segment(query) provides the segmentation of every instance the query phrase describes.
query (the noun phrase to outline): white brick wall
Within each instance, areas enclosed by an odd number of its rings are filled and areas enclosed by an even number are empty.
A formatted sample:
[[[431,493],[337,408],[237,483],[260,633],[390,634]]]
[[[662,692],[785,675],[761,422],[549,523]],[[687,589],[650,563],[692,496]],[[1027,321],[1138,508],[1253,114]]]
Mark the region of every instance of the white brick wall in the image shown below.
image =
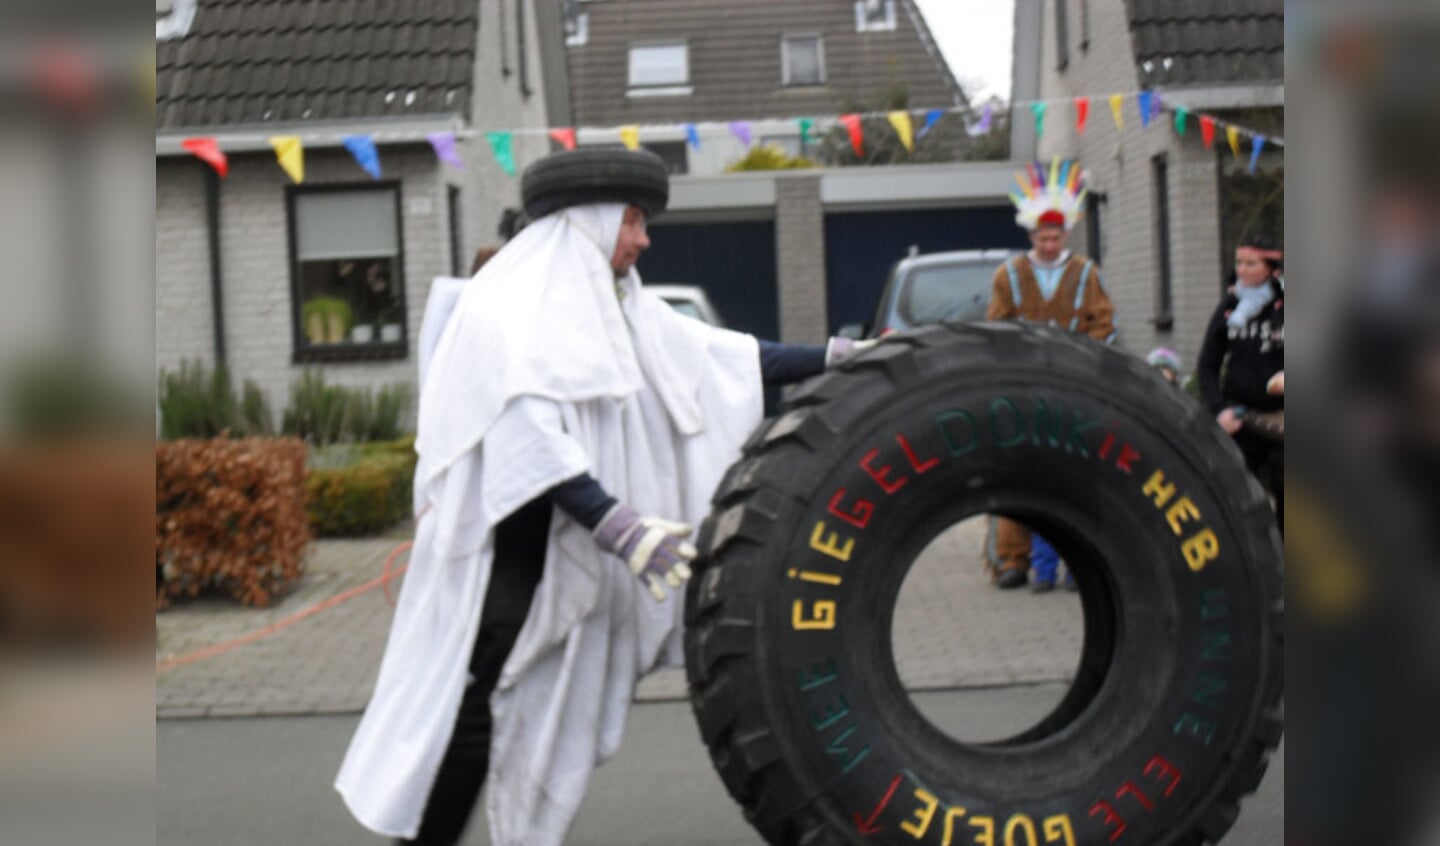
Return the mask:
[[[1089,120],[1083,137],[1074,132],[1074,109],[1068,104],[1050,104],[1039,148],[1040,158],[1077,155],[1089,174],[1090,190],[1102,192],[1109,199],[1101,208],[1104,282],[1116,306],[1124,346],[1141,356],[1157,345],[1177,349],[1187,372],[1193,370],[1206,323],[1217,301],[1222,271],[1219,260],[1219,215],[1214,154],[1202,150],[1193,116],[1186,139],[1177,139],[1170,114],[1165,113],[1143,130],[1132,93],[1139,87],[1123,0],[1089,0],[1091,20],[1089,49],[1080,50],[1080,1],[1068,0],[1070,62],[1063,74],[1056,69],[1054,5],[1046,1],[1041,70],[1041,99],[1087,95],[1091,97]],[[1167,155],[1169,170],[1170,232],[1173,330],[1157,331],[1152,322],[1158,302],[1157,212],[1151,159],[1160,152]],[[1123,131],[1115,128],[1108,101],[1111,93],[1126,93]],[[1072,247],[1085,250],[1083,222],[1072,233]]]
[[[404,360],[319,365],[330,383],[374,387],[393,382],[409,382],[414,397],[416,375],[415,346],[432,277],[451,273],[451,247],[447,184],[461,186],[462,223],[460,269],[466,271],[478,246],[500,244],[495,232],[503,208],[520,206],[519,179],[506,175],[494,161],[483,131],[545,127],[545,107],[534,13],[527,19],[529,98],[521,94],[518,76],[502,77],[498,52],[488,39],[477,52],[472,123],[477,135],[460,141],[463,171],[439,163],[427,143],[380,147],[384,179],[401,181],[405,295],[410,349]],[[222,293],[228,362],[236,382],[252,378],[266,394],[277,422],[289,400],[290,383],[308,366],[293,364],[291,272],[284,193],[288,180],[270,152],[231,155],[230,175],[221,184]],[[202,165],[187,156],[156,160],[156,366],[172,370],[189,358],[214,366],[209,260]],[[305,150],[305,185],[364,182],[369,179],[342,148]],[[520,169],[550,150],[544,133],[515,135],[515,158]],[[498,32],[499,4],[481,3],[480,35]],[[509,64],[518,67],[512,44]],[[411,426],[414,422],[414,407],[406,413]]]

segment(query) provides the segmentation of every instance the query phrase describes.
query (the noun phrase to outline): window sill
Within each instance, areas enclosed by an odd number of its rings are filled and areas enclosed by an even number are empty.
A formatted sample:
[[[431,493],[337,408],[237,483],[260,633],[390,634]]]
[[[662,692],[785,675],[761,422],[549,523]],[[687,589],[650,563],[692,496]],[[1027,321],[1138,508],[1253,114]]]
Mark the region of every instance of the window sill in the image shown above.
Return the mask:
[[[329,345],[310,345],[294,350],[293,363],[298,364],[403,360],[408,356],[407,342],[345,343]]]
[[[626,98],[640,98],[674,96],[690,96],[693,92],[693,87],[689,85],[679,85],[675,86],[633,87],[626,90]]]

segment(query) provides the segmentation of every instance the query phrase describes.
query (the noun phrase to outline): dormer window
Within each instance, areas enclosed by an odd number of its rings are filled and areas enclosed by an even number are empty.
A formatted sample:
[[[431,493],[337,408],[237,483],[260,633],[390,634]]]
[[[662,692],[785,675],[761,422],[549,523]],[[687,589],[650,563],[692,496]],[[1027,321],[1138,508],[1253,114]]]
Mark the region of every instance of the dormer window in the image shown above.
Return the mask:
[[[156,41],[164,41],[186,37],[193,24],[197,4],[196,0],[156,0]]]
[[[631,46],[629,50],[628,73],[629,96],[647,96],[661,94],[690,94],[687,44],[681,42],[638,45]]]
[[[894,0],[855,0],[856,26],[857,32],[892,31],[896,29],[896,17]]]
[[[825,81],[823,41],[819,35],[788,35],[782,38],[782,83],[787,86],[822,85]]]

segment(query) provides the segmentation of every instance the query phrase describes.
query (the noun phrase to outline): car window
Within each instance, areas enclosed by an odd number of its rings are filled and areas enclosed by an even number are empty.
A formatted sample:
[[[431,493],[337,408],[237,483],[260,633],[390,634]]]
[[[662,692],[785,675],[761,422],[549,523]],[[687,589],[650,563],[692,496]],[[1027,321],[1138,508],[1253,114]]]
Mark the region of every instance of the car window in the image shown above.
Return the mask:
[[[898,311],[903,321],[910,326],[949,321],[978,321],[984,319],[992,288],[995,266],[977,263],[962,263],[915,268],[907,280],[898,303]]]
[[[668,304],[677,312],[683,315],[699,320],[704,320],[696,303],[688,300],[667,300]]]

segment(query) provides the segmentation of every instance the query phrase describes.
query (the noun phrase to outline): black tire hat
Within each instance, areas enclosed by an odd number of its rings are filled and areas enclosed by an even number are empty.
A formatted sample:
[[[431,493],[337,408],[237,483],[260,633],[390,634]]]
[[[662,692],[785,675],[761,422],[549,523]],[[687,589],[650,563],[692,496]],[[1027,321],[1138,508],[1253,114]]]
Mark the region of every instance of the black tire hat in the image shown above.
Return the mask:
[[[666,207],[668,201],[669,175],[663,160],[651,152],[613,149],[597,149],[554,153],[527,167],[522,178],[522,198],[525,211],[532,220],[571,206],[603,202],[619,202],[639,207],[652,218]]]

